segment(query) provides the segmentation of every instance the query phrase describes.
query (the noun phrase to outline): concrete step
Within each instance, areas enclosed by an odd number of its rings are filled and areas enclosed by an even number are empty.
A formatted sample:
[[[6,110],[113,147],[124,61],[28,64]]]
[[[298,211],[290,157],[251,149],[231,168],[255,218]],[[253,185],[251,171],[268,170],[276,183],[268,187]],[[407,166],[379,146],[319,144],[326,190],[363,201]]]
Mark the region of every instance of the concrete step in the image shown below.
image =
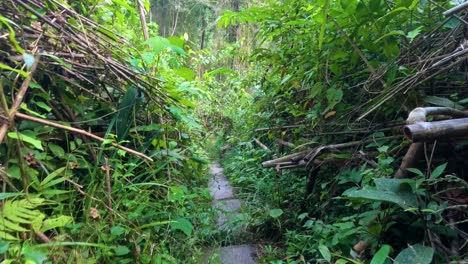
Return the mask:
[[[211,250],[206,256],[202,264],[213,264],[217,263],[228,264],[255,264],[258,254],[258,250],[255,246],[251,245],[237,245],[231,246],[223,247]]]

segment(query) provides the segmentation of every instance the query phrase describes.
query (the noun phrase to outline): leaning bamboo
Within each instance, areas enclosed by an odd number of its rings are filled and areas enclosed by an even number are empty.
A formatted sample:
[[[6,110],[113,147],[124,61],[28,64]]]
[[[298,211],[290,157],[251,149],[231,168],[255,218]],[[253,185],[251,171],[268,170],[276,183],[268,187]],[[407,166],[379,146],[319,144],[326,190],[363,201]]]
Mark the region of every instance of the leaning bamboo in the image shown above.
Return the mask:
[[[272,160],[266,161],[262,163],[262,166],[266,168],[273,167],[275,167],[278,163],[290,161],[292,159],[299,156],[305,156],[311,150],[305,150],[307,151],[303,151],[296,153],[295,153],[279,158]]]
[[[457,119],[431,122],[420,122],[415,124],[404,126],[404,133],[407,138],[413,142],[422,142],[436,139],[453,137],[464,136],[468,135],[468,118],[463,118]]]
[[[17,117],[35,122],[45,125],[55,127],[61,129],[67,130],[76,133],[81,134],[94,139],[98,141],[103,142],[106,140],[91,133],[81,129],[79,129],[72,127],[67,126],[54,122],[40,118],[35,117],[20,113],[21,112],[16,112],[15,115]],[[146,160],[153,162],[154,160],[150,157],[144,154],[129,148],[125,147],[113,142],[109,143],[115,147],[124,151],[131,154]]]

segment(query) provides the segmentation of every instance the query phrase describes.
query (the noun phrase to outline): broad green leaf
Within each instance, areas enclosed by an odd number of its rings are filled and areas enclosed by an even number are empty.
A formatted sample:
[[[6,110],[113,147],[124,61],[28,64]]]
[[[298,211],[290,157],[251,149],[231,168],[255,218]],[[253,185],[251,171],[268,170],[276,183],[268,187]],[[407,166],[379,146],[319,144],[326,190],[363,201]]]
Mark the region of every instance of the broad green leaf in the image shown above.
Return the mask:
[[[57,157],[62,158],[60,157],[64,157],[65,153],[65,152],[63,148],[55,144],[51,143],[49,143],[48,146],[49,150]]]
[[[406,36],[410,41],[411,42],[418,36],[423,28],[423,26],[420,26],[415,29],[407,33]]]
[[[445,170],[447,165],[447,163],[443,163],[445,164],[440,165],[434,169],[430,176],[430,179],[435,179],[442,175],[442,174]]]
[[[273,209],[269,211],[269,215],[273,218],[275,218],[275,219],[279,217],[283,214],[283,210],[281,209]]]
[[[184,48],[184,46],[185,42],[183,38],[179,37],[178,37],[172,36],[174,37],[168,37],[167,39],[171,45],[176,46],[182,49]]]
[[[178,75],[182,77],[187,81],[192,81],[195,76],[195,74],[191,69],[184,67],[183,68],[179,68],[174,70],[174,72]]]
[[[371,200],[387,202],[395,203],[405,209],[411,207],[415,207],[417,204],[417,200],[415,195],[412,191],[412,189],[410,185],[406,183],[401,183],[403,184],[398,185],[397,190],[395,190],[389,186],[388,190],[382,189],[371,189],[353,190],[345,191],[343,194],[345,197],[359,199]]]
[[[119,236],[125,233],[125,228],[121,226],[113,226],[111,229],[111,235],[114,236]]]
[[[0,240],[0,254],[4,254],[8,250],[9,246],[10,243],[2,240]]]
[[[370,264],[384,264],[386,260],[387,260],[392,248],[388,245],[382,245],[382,246],[376,253],[373,257]]]
[[[150,47],[155,54],[156,55],[158,55],[159,54],[170,46],[170,42],[165,38],[157,36],[155,37],[149,38],[146,42]]]
[[[46,260],[47,256],[47,254],[33,247],[26,243],[25,243],[22,248],[21,252],[27,260],[31,261],[36,264],[41,264]]]
[[[126,0],[112,0],[113,3],[119,6],[123,7],[129,11],[135,14],[136,13],[137,13],[136,9],[128,4]]]
[[[179,230],[186,234],[188,236],[190,236],[192,234],[193,226],[191,223],[191,222],[184,218],[180,218],[170,224],[172,230]]]
[[[319,245],[318,248],[323,258],[329,262],[331,261],[331,255],[329,250],[328,247],[327,247],[323,245]]]
[[[423,246],[419,244],[414,244],[416,245],[411,245],[407,248],[400,252],[397,256],[394,261],[394,264],[430,264],[432,261],[434,250],[433,248]]]
[[[40,150],[44,150],[42,146],[41,140],[32,137],[19,132],[9,132],[8,135],[8,137],[13,139],[17,139],[24,142],[28,143],[32,145],[36,148]]]
[[[130,249],[128,247],[120,245],[121,246],[117,246],[114,250],[116,255],[119,256],[128,255],[126,254],[130,253]]]

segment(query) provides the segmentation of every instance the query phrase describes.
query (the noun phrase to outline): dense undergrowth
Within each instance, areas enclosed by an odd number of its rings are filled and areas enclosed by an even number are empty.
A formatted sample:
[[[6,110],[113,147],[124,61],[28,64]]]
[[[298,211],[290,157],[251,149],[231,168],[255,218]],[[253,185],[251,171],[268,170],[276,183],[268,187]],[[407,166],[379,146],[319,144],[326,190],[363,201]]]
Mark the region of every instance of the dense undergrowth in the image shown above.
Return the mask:
[[[424,122],[447,118],[446,113],[455,113],[453,120],[466,116],[467,92],[466,37],[467,13],[464,8],[446,16],[442,12],[457,5],[458,1],[420,0],[337,0],[198,1],[124,1],[2,0],[0,4],[0,174],[1,188],[0,255],[3,263],[198,263],[205,247],[243,242],[258,242],[262,247],[261,263],[455,263],[467,259],[467,139],[458,135],[426,140],[418,146],[420,156],[404,154],[415,145],[403,136],[401,128],[413,108],[431,106],[444,107],[444,115],[424,116]],[[245,206],[245,211],[231,224],[249,228],[244,237],[215,230],[216,212],[212,209],[207,184],[207,163],[219,157]],[[165,37],[158,36],[158,25],[148,18],[151,7],[173,8],[173,25],[164,17],[164,30],[173,32]],[[178,13],[191,24],[177,28]],[[275,158],[298,152],[303,154],[278,162]],[[233,11],[225,11],[216,22],[208,20],[219,15],[230,4]],[[263,168],[262,163],[270,160],[271,168]],[[407,160],[412,161],[411,166],[401,165]],[[164,16],[165,9],[155,12]],[[190,32],[177,32],[185,27]]]
[[[467,68],[463,64],[467,57],[450,57],[466,39],[465,11],[445,18],[441,12],[458,3],[443,1],[291,1],[272,1],[237,12],[225,12],[219,23],[220,27],[232,25],[253,27],[257,37],[245,62],[250,71],[228,78],[228,85],[236,84],[250,93],[248,97],[240,93],[237,101],[226,100],[232,108],[220,111],[230,124],[223,134],[222,162],[230,179],[237,187],[249,208],[248,225],[260,244],[264,244],[262,263],[456,263],[466,261],[466,187],[466,139],[453,137],[439,138],[421,143],[421,155],[411,154],[411,142],[404,138],[402,128],[409,112],[416,107],[439,106],[463,110],[466,103]],[[283,160],[274,159],[291,153],[298,153]],[[403,167],[407,158],[414,161],[410,167]]]
[[[190,48],[187,36],[164,38],[157,35],[157,24],[142,25],[139,15],[149,10],[150,1],[141,1],[144,6],[123,1],[13,1],[0,1],[0,88],[2,127],[8,129],[0,148],[2,193],[1,194],[0,249],[1,263],[185,263],[196,262],[208,242],[212,240],[214,216],[207,186],[207,161],[203,144],[204,127],[197,121],[193,111],[196,101],[208,97],[202,84],[195,81],[195,72],[189,67],[195,67],[199,55]],[[148,31],[149,38],[145,41],[144,32]]]

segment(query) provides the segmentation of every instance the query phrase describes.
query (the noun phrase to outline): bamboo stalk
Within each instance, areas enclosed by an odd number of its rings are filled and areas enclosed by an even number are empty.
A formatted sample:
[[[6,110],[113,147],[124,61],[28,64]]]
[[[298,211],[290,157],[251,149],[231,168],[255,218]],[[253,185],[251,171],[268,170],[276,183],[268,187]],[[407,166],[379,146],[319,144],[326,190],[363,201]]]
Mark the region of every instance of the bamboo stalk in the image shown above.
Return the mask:
[[[404,126],[404,133],[407,138],[413,142],[419,142],[432,140],[442,138],[464,136],[468,134],[468,118],[464,118],[460,119],[456,119],[440,121],[432,122],[420,122],[415,124]]]
[[[98,141],[103,142],[105,141],[105,139],[97,136],[84,130],[79,129],[67,126],[60,124],[47,120],[31,116],[18,112],[14,114],[17,117],[35,122],[49,126],[50,126],[70,131],[84,135],[94,139]],[[122,150],[126,151],[126,152],[147,160],[153,162],[152,158],[144,154],[131,149],[112,142],[111,145]]]
[[[444,16],[449,16],[458,12],[464,9],[468,8],[468,1],[465,2],[460,4],[444,12],[443,13]]]

